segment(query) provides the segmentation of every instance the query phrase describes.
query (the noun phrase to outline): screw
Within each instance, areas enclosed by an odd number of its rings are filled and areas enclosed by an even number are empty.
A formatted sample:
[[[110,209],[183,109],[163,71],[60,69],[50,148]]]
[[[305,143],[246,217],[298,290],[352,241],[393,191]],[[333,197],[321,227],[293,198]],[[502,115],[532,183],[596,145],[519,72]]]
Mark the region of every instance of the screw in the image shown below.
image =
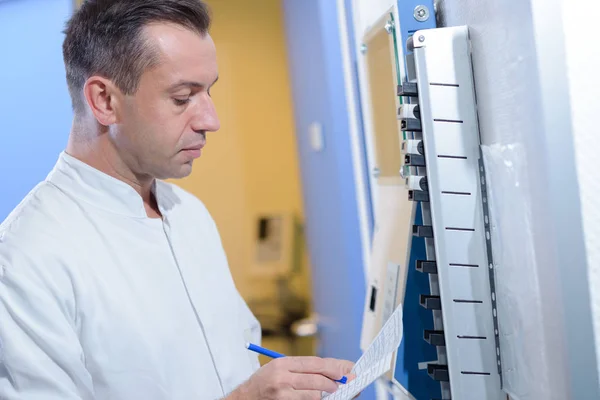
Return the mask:
[[[419,38],[418,37],[419,42],[423,43],[425,41],[425,37],[422,35],[420,35]]]
[[[366,44],[362,44],[360,50],[362,54],[365,54],[367,51],[367,46]]]
[[[392,21],[388,20],[386,24],[385,25],[385,29],[388,34],[391,34],[394,29],[394,25]]]
[[[430,14],[429,8],[423,5],[418,5],[414,10],[414,17],[417,21],[422,22],[429,20]]]

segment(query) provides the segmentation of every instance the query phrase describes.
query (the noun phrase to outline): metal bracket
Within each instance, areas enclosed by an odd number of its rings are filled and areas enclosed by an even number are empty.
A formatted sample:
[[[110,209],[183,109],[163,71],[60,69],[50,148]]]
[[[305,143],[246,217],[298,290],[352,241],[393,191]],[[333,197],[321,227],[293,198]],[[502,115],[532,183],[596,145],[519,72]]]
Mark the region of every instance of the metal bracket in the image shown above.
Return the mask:
[[[406,44],[410,36],[418,30],[436,28],[436,21],[434,9],[434,0],[398,0],[398,8],[399,22],[401,30],[402,43]]]
[[[434,329],[438,333],[444,331],[445,357],[439,359],[439,364],[430,366],[430,375],[441,382],[449,382],[448,393],[443,390],[442,397],[464,400],[500,400],[505,398],[501,385],[501,370],[499,366],[498,327],[495,317],[496,307],[493,273],[488,267],[492,262],[485,180],[481,170],[480,142],[472,70],[468,27],[459,27],[423,30],[414,33],[413,48],[414,69],[417,83],[422,133],[415,134],[413,139],[423,141],[426,174],[430,202],[424,208],[424,227],[415,228],[414,233],[428,238],[428,261],[435,261],[437,268],[437,280],[432,280],[431,296],[421,296],[421,304],[431,309],[437,309],[436,298],[438,294],[442,323],[437,323]],[[429,224],[432,232],[425,232]]]

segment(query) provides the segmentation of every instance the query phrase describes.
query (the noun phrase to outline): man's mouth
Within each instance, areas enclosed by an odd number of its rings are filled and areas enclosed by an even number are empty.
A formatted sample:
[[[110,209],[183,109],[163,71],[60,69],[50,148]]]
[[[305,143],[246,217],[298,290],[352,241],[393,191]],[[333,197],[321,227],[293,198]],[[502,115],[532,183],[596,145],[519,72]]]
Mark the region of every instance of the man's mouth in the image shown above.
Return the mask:
[[[202,133],[200,134],[201,138],[198,142],[190,145],[183,148],[182,151],[197,151],[202,150],[203,146],[204,148],[206,144],[206,133]]]

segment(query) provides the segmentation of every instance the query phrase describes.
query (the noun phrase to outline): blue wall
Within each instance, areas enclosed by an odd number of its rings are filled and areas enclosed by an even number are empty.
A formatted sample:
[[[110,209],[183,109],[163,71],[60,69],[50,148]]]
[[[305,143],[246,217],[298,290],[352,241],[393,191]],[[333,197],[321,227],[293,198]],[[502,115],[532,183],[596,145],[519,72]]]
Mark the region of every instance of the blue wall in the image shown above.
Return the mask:
[[[71,123],[71,111],[70,100],[66,86],[61,46],[65,21],[72,12],[73,0],[0,0],[0,222],[4,219],[29,191],[48,174],[66,143]]]
[[[311,255],[313,286],[314,306],[321,319],[319,356],[356,360],[362,355],[359,347],[365,294],[365,286],[361,244],[348,119],[336,2],[329,0],[283,0],[297,137],[307,228],[307,239]],[[311,149],[308,134],[308,126],[315,121],[322,124],[325,145],[323,151],[317,153]],[[369,388],[360,398],[374,398],[374,392]]]

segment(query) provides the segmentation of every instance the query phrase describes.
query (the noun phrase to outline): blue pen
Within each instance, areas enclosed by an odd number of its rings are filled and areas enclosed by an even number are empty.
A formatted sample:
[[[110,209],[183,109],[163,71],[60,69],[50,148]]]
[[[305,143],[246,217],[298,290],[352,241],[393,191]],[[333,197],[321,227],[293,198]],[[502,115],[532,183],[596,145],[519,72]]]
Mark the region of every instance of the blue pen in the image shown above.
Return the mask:
[[[246,348],[251,351],[258,353],[271,358],[278,358],[285,357],[285,355],[276,352],[251,343],[246,343]],[[348,377],[344,376],[339,380],[334,381],[342,384],[346,384],[347,382],[347,378]]]

